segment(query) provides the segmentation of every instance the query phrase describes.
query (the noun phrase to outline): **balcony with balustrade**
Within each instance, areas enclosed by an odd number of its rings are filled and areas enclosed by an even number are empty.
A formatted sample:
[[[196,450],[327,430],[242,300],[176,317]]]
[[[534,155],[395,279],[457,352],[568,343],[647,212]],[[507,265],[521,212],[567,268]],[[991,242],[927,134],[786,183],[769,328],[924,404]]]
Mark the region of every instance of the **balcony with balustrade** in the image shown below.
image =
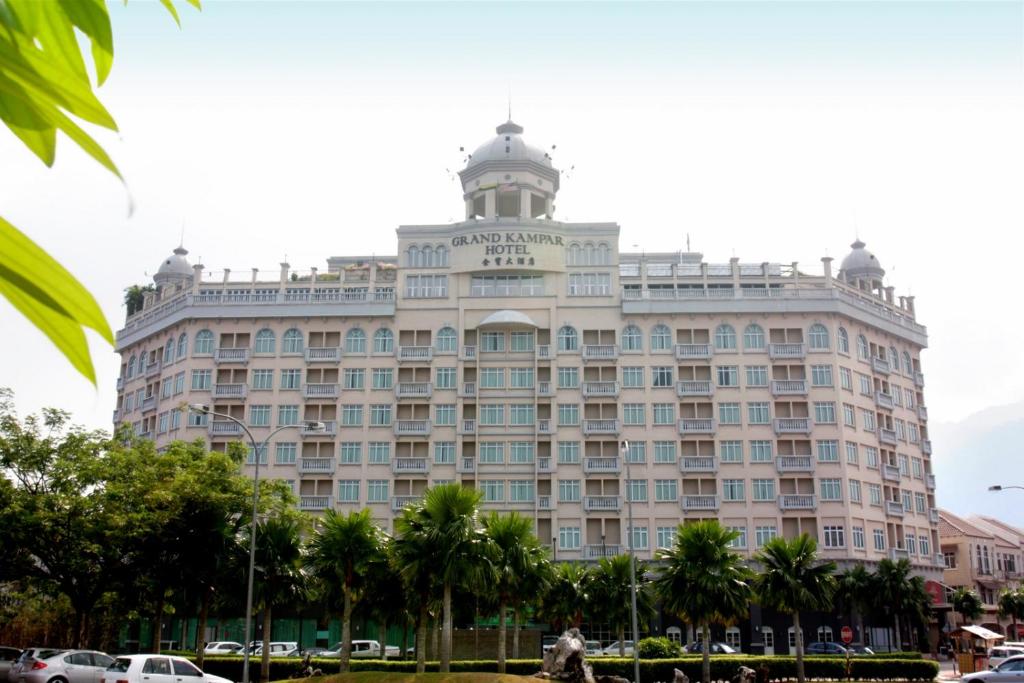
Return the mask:
[[[319,425],[314,422],[309,422],[305,423],[300,427],[299,431],[301,438],[334,438],[337,434],[337,422],[333,420],[321,421],[318,424],[323,425],[323,429],[318,429]]]
[[[903,504],[899,501],[888,500],[886,503],[886,514],[888,517],[903,518],[905,514],[905,510]]]
[[[681,435],[703,434],[712,435],[716,433],[716,422],[714,418],[682,418],[678,420],[678,430]]]
[[[774,425],[774,430],[776,434],[809,434],[812,429],[812,421],[810,417],[787,417],[783,418],[775,418],[773,423]]]
[[[720,506],[718,495],[706,494],[683,494],[680,499],[680,504],[683,511],[688,512],[700,512],[717,511]]]
[[[894,409],[894,403],[892,395],[889,394],[882,391],[875,391],[875,398],[876,406],[882,409],[890,411]]]
[[[919,419],[922,421],[928,421],[928,410],[926,406],[920,405],[917,410]]]
[[[429,460],[425,457],[396,457],[391,460],[391,467],[392,471],[396,476],[419,475],[426,475],[429,471]]]
[[[332,457],[302,457],[299,461],[298,469],[300,474],[313,475],[331,475],[335,470],[335,459]]]
[[[391,507],[392,511],[399,512],[409,505],[413,505],[422,500],[422,495],[396,495],[391,498]]]
[[[935,475],[933,474],[925,474],[925,485],[928,490],[935,490],[936,486]]]
[[[140,406],[141,412],[144,414],[154,411],[156,409],[158,400],[156,395],[145,396]]]
[[[540,397],[550,397],[554,396],[554,388],[552,382],[548,381],[537,381],[537,395]]]
[[[303,397],[308,400],[331,400],[336,399],[339,395],[339,385],[336,383],[307,383],[302,386]]]
[[[401,363],[406,362],[413,363],[415,362],[428,363],[432,360],[433,354],[433,347],[429,346],[398,346],[396,353],[397,360]]]
[[[476,433],[476,427],[477,423],[475,419],[461,419],[458,424],[458,431],[460,435],[472,435]]]
[[[584,435],[618,435],[621,430],[621,425],[619,419],[584,419],[582,427]]]
[[[895,446],[897,445],[897,439],[895,430],[884,428],[879,428],[878,433],[880,442],[884,444]]]
[[[778,503],[780,510],[784,511],[797,510],[815,510],[817,506],[816,496],[813,494],[783,494],[778,496]]]
[[[403,400],[426,400],[431,398],[433,386],[431,382],[398,382],[395,386],[395,393],[396,399]]]
[[[456,470],[458,473],[469,474],[476,472],[476,461],[474,457],[460,457],[456,462]]]
[[[162,364],[159,360],[146,366],[145,373],[145,378],[152,378],[160,375],[162,368]]]
[[[582,394],[584,398],[615,398],[619,396],[620,390],[620,384],[616,381],[588,381],[583,383],[582,388]]]
[[[917,388],[923,388],[925,383],[924,381],[924,377],[923,373],[919,372],[914,372],[914,383]]]
[[[330,508],[332,503],[330,495],[300,495],[299,509],[305,511],[321,511]]]
[[[116,390],[119,392],[123,390],[125,382],[125,378],[122,376],[117,378],[116,385]]]
[[[248,363],[250,356],[250,348],[216,348],[214,354],[214,360],[216,364],[234,364],[232,363],[244,364]]]
[[[921,448],[922,452],[926,455],[932,455],[932,445],[930,439],[925,439],[921,441]]]
[[[682,456],[679,461],[680,471],[685,474],[714,473],[718,471],[718,462],[716,456]]]
[[[880,467],[883,480],[896,483],[899,483],[901,478],[901,472],[897,466],[885,463],[881,463]]]
[[[537,360],[542,361],[551,360],[553,356],[551,345],[546,344],[544,345],[535,345],[535,356]]]
[[[460,387],[459,396],[465,398],[473,398],[477,396],[477,382],[463,382]]]
[[[612,344],[605,344],[599,345],[587,344],[582,346],[582,357],[584,361],[616,361],[619,355],[619,346]]]
[[[555,425],[551,419],[544,418],[537,421],[537,433],[541,435],[553,435],[555,432]]]
[[[431,429],[431,421],[427,419],[409,420],[411,419],[400,419],[395,421],[393,426],[395,437],[402,437],[429,436]]]
[[[622,551],[620,544],[588,544],[583,546],[583,559],[597,559],[614,557],[620,554]]]
[[[542,456],[537,458],[537,472],[543,474],[549,474],[555,472],[555,463],[553,458],[549,456]]]
[[[929,511],[929,522],[932,524],[939,524],[939,511],[935,508],[930,508]]]
[[[714,384],[709,380],[681,380],[676,382],[676,392],[678,397],[708,397],[713,395],[714,391]]]
[[[537,495],[537,506],[539,510],[552,510],[553,506],[552,495]]]
[[[889,555],[889,559],[895,562],[903,559],[910,560],[910,554],[908,550],[904,548],[894,547],[890,548]]]
[[[711,345],[706,343],[698,343],[696,344],[688,343],[686,344],[676,344],[674,347],[674,354],[676,359],[682,361],[693,361],[708,360],[712,358],[713,353],[713,349]]]
[[[222,401],[244,401],[247,396],[247,385],[243,383],[218,383],[213,385],[211,394],[213,398]]]
[[[871,362],[872,368],[876,373],[884,375],[889,375],[891,371],[890,365],[887,359],[878,357],[872,357]]]
[[[791,379],[789,380],[772,380],[770,383],[770,391],[773,396],[806,396],[808,392],[807,383],[806,379]]]
[[[622,505],[622,501],[620,496],[616,495],[588,495],[584,497],[584,508],[586,511],[597,512],[601,511],[612,512],[620,512]]]
[[[590,474],[617,474],[621,472],[621,460],[617,457],[601,457],[589,456],[584,458],[584,472]]]
[[[213,420],[208,423],[208,432],[211,438],[230,436],[240,436],[243,432],[241,426],[233,421],[227,420]]]
[[[778,455],[775,459],[776,469],[780,474],[797,473],[813,473],[815,469],[814,459],[812,455],[808,454],[804,455]]]
[[[477,346],[473,345],[465,345],[460,348],[459,353],[459,358],[462,360],[476,360],[477,356]]]
[[[769,358],[773,360],[802,359],[806,357],[806,346],[802,343],[770,343],[768,346]]]
[[[341,347],[307,347],[304,351],[304,355],[306,363],[336,363],[340,362],[341,356]]]

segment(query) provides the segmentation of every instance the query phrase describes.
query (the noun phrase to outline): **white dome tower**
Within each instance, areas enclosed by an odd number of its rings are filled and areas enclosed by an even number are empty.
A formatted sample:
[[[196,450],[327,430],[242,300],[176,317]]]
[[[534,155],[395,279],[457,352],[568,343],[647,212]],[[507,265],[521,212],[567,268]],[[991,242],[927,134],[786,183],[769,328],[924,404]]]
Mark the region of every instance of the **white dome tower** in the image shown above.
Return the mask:
[[[529,145],[520,137],[524,129],[510,120],[496,128],[496,136],[476,149],[470,156],[466,168],[459,173],[464,192],[467,220],[475,219],[491,221],[506,218],[533,219],[551,218],[554,210],[554,198],[559,186],[559,172],[552,165],[550,156],[542,150]]]
[[[176,284],[184,285],[191,282],[193,275],[193,269],[185,257],[189,252],[182,245],[173,250],[172,255],[163,261],[153,279],[159,289],[172,287]]]

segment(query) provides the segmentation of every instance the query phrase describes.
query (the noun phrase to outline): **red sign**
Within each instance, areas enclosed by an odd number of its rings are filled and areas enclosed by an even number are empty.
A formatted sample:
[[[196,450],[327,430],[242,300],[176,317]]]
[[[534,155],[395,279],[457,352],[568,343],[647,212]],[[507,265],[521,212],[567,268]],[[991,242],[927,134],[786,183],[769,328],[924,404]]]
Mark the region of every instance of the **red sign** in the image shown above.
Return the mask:
[[[933,605],[939,605],[946,602],[945,591],[941,584],[935,581],[930,580],[925,582],[925,589],[931,598]]]
[[[843,626],[841,630],[841,638],[844,644],[848,644],[852,642],[853,638],[853,633],[852,629],[848,626]]]

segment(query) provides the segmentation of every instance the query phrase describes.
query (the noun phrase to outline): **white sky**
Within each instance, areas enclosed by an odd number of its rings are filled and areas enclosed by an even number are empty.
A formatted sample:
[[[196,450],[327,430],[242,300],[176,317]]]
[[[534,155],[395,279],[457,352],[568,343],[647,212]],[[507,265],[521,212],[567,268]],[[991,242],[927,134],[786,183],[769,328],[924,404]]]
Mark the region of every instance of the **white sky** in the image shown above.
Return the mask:
[[[113,75],[99,93],[122,127],[119,135],[100,135],[127,178],[129,191],[62,139],[55,169],[47,169],[0,129],[0,213],[46,247],[93,291],[115,329],[123,325],[122,289],[147,280],[185,231],[185,246],[210,269],[276,269],[285,256],[295,268],[322,267],[328,255],[393,253],[398,224],[456,221],[463,211],[460,190],[444,169],[458,169],[460,145],[472,151],[505,117],[508,89],[526,140],[541,147],[557,143],[556,166],[576,168],[558,196],[556,219],[618,221],[623,249],[678,250],[688,234],[708,261],[796,261],[818,268],[821,255],[843,258],[856,231],[879,258],[900,294],[913,293],[932,342],[924,355],[927,400],[934,423],[1024,399],[1017,273],[1024,244],[1024,125],[1024,3],[719,3],[476,5],[208,2],[201,14],[182,6],[182,31],[152,2],[112,3],[117,49]],[[93,345],[100,385],[93,389],[5,302],[0,301],[5,353],[0,356],[0,384],[13,388],[22,413],[50,405],[70,410],[79,423],[109,429],[118,360],[102,343]]]

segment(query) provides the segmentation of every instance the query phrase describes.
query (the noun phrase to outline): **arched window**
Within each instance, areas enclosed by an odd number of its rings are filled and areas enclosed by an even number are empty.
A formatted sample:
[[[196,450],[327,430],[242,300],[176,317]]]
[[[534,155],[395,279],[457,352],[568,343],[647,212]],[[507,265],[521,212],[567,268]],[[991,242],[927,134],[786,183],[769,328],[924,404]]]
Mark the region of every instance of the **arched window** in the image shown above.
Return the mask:
[[[718,349],[736,349],[736,336],[734,328],[728,324],[723,324],[718,326],[715,333],[715,347]]]
[[[558,351],[578,351],[578,340],[577,331],[571,326],[565,325],[558,330],[557,337]]]
[[[431,267],[435,265],[434,260],[434,252],[432,247],[428,245],[424,246],[422,251],[423,259],[423,266],[427,267]]]
[[[670,640],[678,644],[681,644],[682,638],[682,632],[680,627],[676,626],[671,626],[666,629],[666,637]]]
[[[417,261],[419,257],[419,250],[417,246],[414,245],[409,247],[407,251],[407,265],[411,267],[415,267],[417,265]]]
[[[741,633],[739,628],[734,626],[726,628],[725,639],[726,644],[732,647],[738,651],[741,651]]]
[[[588,242],[584,244],[583,251],[583,265],[593,265],[594,261],[594,247],[593,243]]]
[[[438,333],[436,338],[435,347],[438,352],[455,352],[457,349],[457,336],[455,330],[450,327],[443,327]]]
[[[376,331],[374,335],[374,353],[392,353],[394,350],[394,340],[393,333],[388,328],[381,328]]]
[[[913,367],[910,354],[904,350],[903,355],[903,370],[905,374],[909,376],[913,374]]]
[[[662,323],[653,328],[651,335],[651,350],[667,350],[672,348],[672,337],[670,329]]]
[[[448,258],[448,253],[446,247],[440,244],[435,250],[435,254],[437,255],[438,266],[445,267],[449,265]]]
[[[148,353],[145,349],[139,353],[137,372],[141,376],[146,371],[148,358]]]
[[[130,379],[134,377],[137,359],[134,353],[130,358],[127,365],[126,372],[126,378]]]
[[[829,340],[829,334],[827,328],[820,324],[813,324],[809,331],[809,348],[813,350],[828,350],[830,345]]]
[[[623,330],[622,339],[622,349],[634,351],[642,350],[642,334],[639,328],[634,325],[629,325]]]
[[[819,626],[817,630],[817,638],[818,642],[833,642],[833,629],[829,626]]]
[[[839,353],[849,354],[849,339],[847,331],[843,327],[839,327],[837,334],[837,345]]]
[[[347,333],[345,341],[345,353],[366,353],[366,335],[364,331],[355,327]]]
[[[860,334],[857,339],[857,348],[858,358],[868,361],[870,352],[868,342],[864,335]]]
[[[162,361],[164,365],[172,363],[174,359],[175,347],[175,343],[173,337],[169,337],[166,342],[163,351],[163,357]]]
[[[891,370],[893,373],[899,372],[899,357],[898,353],[894,347],[890,347],[888,351],[888,358]]]
[[[289,354],[298,354],[303,352],[303,336],[300,330],[295,328],[291,328],[284,333],[282,337],[282,353]]]
[[[762,326],[752,323],[745,328],[744,335],[744,346],[745,350],[763,350],[765,347],[765,336]]]
[[[794,627],[790,626],[787,631],[788,635],[788,641],[789,647],[791,651],[795,651],[796,645],[796,632]],[[803,641],[802,627],[800,631],[801,639]]]
[[[598,244],[597,251],[598,265],[610,265],[610,246],[606,243],[603,242]]]
[[[580,245],[577,243],[573,243],[569,245],[568,256],[568,261],[569,265],[580,265],[581,253]]]
[[[193,355],[212,355],[213,351],[214,336],[212,331],[204,329],[197,333],[194,342]]]
[[[257,354],[271,354],[275,353],[275,336],[272,330],[265,328],[258,331],[255,336],[254,351]],[[300,338],[300,349],[301,351],[301,335]]]
[[[187,345],[188,339],[186,333],[182,333],[178,338],[177,347],[177,351],[176,355],[178,359],[186,358],[187,352]]]

